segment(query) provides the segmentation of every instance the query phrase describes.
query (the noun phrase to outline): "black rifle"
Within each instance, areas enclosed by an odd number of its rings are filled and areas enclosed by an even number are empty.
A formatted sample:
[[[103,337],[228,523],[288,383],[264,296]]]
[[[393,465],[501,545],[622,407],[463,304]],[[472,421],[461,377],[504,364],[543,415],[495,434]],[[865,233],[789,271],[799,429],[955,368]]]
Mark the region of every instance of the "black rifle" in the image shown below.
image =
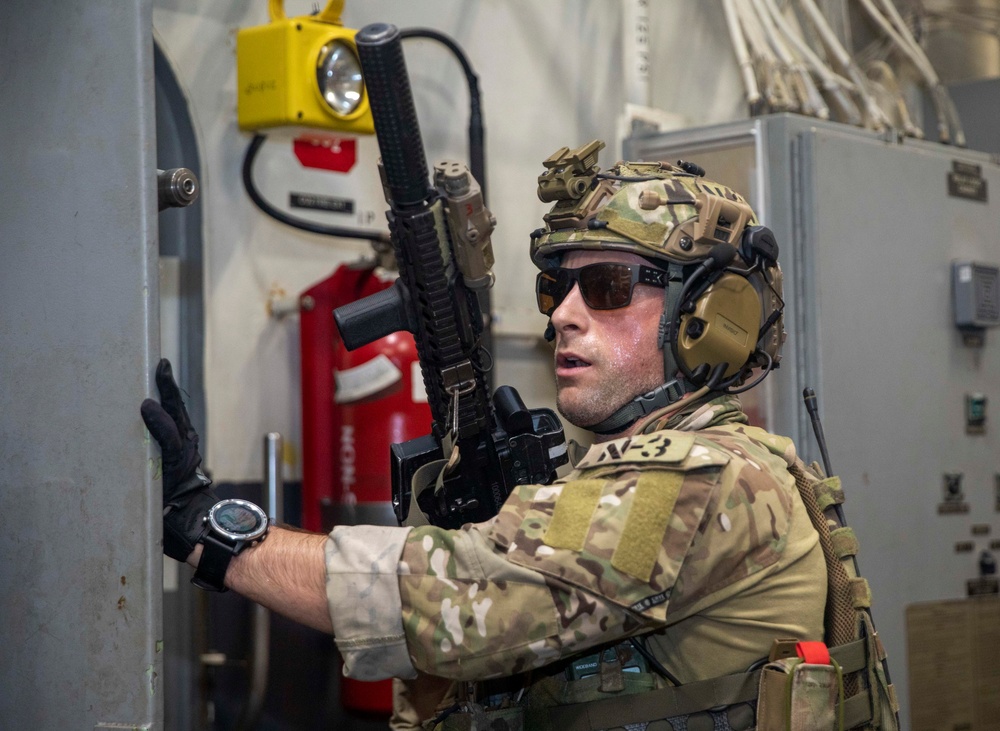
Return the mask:
[[[527,409],[514,389],[503,385],[490,400],[486,375],[493,361],[480,342],[485,324],[476,291],[493,285],[491,234],[495,221],[483,203],[479,185],[460,162],[435,165],[434,186],[430,181],[398,29],[388,24],[371,24],[357,32],[356,41],[381,154],[380,171],[389,211],[387,215],[400,275],[391,288],[335,310],[335,318],[346,347],[352,350],[398,330],[406,330],[414,334],[433,421],[431,435],[391,446],[394,509],[400,522],[406,519],[411,503],[411,480],[417,469],[431,461],[450,458],[441,487],[418,495],[418,504],[433,524],[449,528],[495,516],[516,484],[546,484],[554,478],[556,468],[567,461],[562,425],[550,409]]]

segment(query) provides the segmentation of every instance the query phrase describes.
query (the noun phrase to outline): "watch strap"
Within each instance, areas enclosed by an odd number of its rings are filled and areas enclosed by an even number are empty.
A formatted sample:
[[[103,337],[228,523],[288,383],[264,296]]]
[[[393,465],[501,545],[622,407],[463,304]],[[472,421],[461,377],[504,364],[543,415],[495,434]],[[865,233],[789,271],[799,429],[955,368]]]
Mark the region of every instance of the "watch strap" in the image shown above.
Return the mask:
[[[224,579],[230,562],[236,551],[232,544],[220,540],[210,532],[203,537],[203,551],[197,568],[191,581],[196,586],[203,589],[221,592],[229,591],[224,584]]]

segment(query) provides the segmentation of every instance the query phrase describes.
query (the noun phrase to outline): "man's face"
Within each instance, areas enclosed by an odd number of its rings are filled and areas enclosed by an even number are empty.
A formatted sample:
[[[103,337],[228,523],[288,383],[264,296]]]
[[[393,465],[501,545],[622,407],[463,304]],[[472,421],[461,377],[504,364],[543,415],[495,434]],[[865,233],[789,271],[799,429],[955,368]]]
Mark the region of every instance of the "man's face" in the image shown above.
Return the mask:
[[[650,391],[663,383],[663,356],[657,345],[657,327],[663,309],[664,293],[660,288],[636,284],[629,306],[612,310],[593,310],[583,301],[578,284],[574,287],[552,314],[551,319],[556,334],[555,367],[558,410],[573,424],[584,427],[600,422],[636,396]],[[624,252],[574,250],[564,256],[560,266],[567,268],[579,268],[589,264],[604,262],[650,265],[641,256]]]

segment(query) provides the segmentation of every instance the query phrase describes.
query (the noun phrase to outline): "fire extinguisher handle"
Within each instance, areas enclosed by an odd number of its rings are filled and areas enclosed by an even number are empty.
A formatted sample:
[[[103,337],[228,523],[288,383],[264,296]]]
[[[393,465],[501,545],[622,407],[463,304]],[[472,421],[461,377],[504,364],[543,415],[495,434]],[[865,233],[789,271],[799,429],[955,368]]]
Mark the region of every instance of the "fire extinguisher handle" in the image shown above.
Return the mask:
[[[401,281],[397,280],[391,287],[335,309],[334,317],[345,347],[351,351],[395,332],[403,330],[415,332],[410,317],[409,296],[405,286]]]

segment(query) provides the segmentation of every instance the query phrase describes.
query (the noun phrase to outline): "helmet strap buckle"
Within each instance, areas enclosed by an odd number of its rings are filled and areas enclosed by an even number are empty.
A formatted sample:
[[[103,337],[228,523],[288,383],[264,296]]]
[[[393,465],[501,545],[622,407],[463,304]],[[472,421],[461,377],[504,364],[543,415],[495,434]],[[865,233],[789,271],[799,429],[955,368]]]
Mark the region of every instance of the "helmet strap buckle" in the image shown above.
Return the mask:
[[[607,418],[597,424],[585,427],[589,431],[602,435],[615,434],[622,432],[642,418],[681,399],[686,393],[685,389],[681,383],[674,379],[644,394],[639,395],[619,409]]]

